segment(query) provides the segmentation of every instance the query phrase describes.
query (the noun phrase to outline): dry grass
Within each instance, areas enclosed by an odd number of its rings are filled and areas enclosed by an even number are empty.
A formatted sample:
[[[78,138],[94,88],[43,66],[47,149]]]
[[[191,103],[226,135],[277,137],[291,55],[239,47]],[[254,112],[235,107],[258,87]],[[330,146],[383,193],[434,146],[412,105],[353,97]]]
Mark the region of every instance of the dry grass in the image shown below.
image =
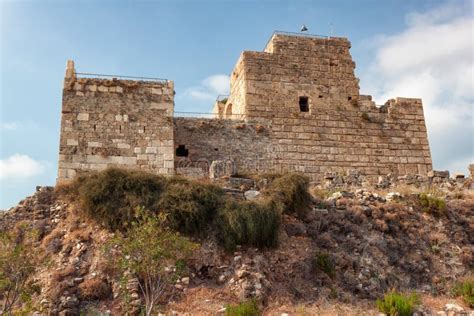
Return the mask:
[[[283,204],[283,212],[287,214],[295,214],[301,217],[305,216],[309,208],[312,199],[308,191],[309,183],[309,178],[299,174],[289,173],[275,179],[271,184],[267,193],[273,200]]]
[[[187,180],[182,178],[170,178],[165,186],[165,189],[161,196],[159,203],[159,208],[167,213],[167,220],[172,228],[181,232],[189,234],[205,234],[216,213],[223,203],[223,193],[222,189],[214,185],[209,184],[205,184]]]
[[[46,253],[53,253],[53,254],[57,253],[62,249],[63,245],[62,239],[64,235],[64,232],[58,226],[57,228],[53,230],[50,234],[45,237],[42,242],[42,247],[45,249]]]
[[[320,201],[323,200],[325,200],[330,197],[336,192],[343,190],[339,188],[328,189],[320,188],[316,186],[313,186],[309,188],[309,192],[313,198]]]
[[[219,238],[227,250],[234,250],[237,245],[249,245],[261,248],[268,247],[276,247],[278,243],[278,235],[281,219],[279,205],[270,200],[263,200],[258,202],[246,201],[241,202],[233,201],[228,201],[225,206],[218,214],[214,224],[218,231]]]
[[[111,230],[124,229],[135,217],[137,207],[143,207],[148,210],[153,211],[158,211],[158,203],[166,183],[165,177],[139,171],[131,171],[114,168],[110,168],[102,172],[91,172],[78,177],[69,185],[57,188],[57,192],[61,194],[65,197],[79,202],[80,209],[86,216],[95,220]]]
[[[60,298],[59,297],[63,295],[66,290],[71,294],[75,291],[75,288],[70,288],[69,286],[69,282],[65,281],[60,281],[62,282],[57,282],[53,284],[49,292],[49,296],[52,300],[56,300]]]
[[[86,301],[101,300],[106,299],[111,296],[112,290],[110,284],[105,280],[95,278],[91,279],[87,279],[78,286],[79,296],[80,299]]]
[[[68,234],[67,238],[65,242],[69,243],[73,241],[76,242],[78,241],[83,242],[87,242],[91,240],[92,230],[91,228],[87,228],[83,229],[77,229]]]
[[[74,266],[72,265],[70,265],[60,270],[54,271],[51,275],[51,279],[53,283],[60,282],[64,280],[65,278],[70,276],[76,273],[76,270]]]

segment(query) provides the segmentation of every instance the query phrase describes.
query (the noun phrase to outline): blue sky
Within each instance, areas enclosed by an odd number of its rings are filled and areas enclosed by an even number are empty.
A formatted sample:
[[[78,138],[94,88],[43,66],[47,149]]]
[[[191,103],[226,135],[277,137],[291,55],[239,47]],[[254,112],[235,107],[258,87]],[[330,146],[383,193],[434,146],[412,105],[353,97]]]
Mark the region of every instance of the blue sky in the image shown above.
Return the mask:
[[[262,50],[274,30],[297,31],[304,22],[314,34],[332,35],[348,37],[352,43],[351,53],[357,64],[356,74],[361,80],[361,94],[372,94],[381,105],[389,96],[423,97],[435,169],[465,172],[468,162],[474,162],[473,81],[473,1],[384,0],[350,1],[337,0],[317,1],[12,1],[0,0],[0,140],[0,208],[8,208],[34,191],[36,185],[53,185],[56,177],[62,84],[67,59],[73,59],[79,72],[159,77],[174,80],[176,89],[176,111],[209,112],[216,95],[227,91],[227,78],[242,50]]]

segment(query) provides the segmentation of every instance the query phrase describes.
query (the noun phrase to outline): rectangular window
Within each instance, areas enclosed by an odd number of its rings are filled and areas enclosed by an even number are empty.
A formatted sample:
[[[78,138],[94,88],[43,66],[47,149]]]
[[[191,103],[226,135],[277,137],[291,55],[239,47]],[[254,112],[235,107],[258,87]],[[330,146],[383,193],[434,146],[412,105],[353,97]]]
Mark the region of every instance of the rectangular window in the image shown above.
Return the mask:
[[[188,157],[189,150],[188,152],[188,149],[184,146],[186,145],[179,145],[176,149],[176,156],[179,157]]]
[[[299,103],[300,111],[303,112],[309,112],[309,98],[304,96],[300,96],[299,99]]]

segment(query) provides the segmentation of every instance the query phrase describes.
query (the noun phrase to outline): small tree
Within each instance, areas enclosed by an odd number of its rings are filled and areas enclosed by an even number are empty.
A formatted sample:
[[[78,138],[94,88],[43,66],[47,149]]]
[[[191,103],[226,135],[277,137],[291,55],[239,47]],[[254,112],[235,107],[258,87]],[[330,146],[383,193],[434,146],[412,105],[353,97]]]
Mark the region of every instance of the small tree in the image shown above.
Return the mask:
[[[11,315],[16,304],[22,300],[26,301],[30,295],[31,289],[28,279],[35,269],[34,254],[35,253],[31,247],[26,247],[23,242],[24,233],[20,232],[0,232],[0,301],[4,303],[0,307],[0,315]]]
[[[130,228],[124,233],[119,233],[113,238],[112,244],[119,249],[116,253],[119,265],[123,272],[130,271],[136,275],[139,281],[139,287],[145,302],[146,315],[151,315],[154,307],[166,289],[166,286],[171,284],[173,280],[173,276],[164,270],[167,265],[175,265],[177,261],[185,260],[190,254],[195,245],[186,238],[177,233],[172,231],[164,226],[165,219],[161,216],[153,216],[141,209],[137,211],[139,215],[138,219],[130,224]]]

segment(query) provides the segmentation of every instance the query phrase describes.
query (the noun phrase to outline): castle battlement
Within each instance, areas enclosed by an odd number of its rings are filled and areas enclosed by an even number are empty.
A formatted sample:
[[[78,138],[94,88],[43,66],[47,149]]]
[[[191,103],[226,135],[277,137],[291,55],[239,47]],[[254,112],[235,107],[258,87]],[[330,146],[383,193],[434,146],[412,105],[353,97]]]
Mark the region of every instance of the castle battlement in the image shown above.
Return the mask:
[[[377,106],[370,95],[360,95],[359,79],[355,77],[355,64],[350,54],[351,43],[345,38],[325,37],[277,32],[272,35],[263,52],[242,51],[231,75],[229,98],[215,102],[213,119],[174,118],[174,83],[168,80],[151,78],[107,77],[92,77],[75,71],[73,62],[68,61],[64,82],[58,179],[69,179],[82,170],[100,170],[110,166],[121,166],[165,174],[179,173],[206,176],[212,160],[230,161],[239,172],[270,172],[301,171],[317,181],[326,172],[357,170],[370,177],[391,173],[400,174],[425,174],[432,169],[432,165],[421,99],[397,98],[389,100],[382,106]]]

